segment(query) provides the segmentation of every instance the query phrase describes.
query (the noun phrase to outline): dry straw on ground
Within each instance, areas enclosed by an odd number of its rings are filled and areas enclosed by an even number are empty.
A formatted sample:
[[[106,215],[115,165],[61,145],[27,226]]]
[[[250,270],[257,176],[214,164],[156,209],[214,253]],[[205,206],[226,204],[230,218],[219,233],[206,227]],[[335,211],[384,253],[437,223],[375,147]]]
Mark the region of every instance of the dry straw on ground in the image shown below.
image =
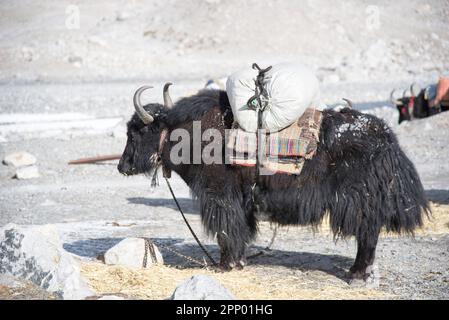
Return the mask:
[[[289,272],[282,272],[271,266],[248,266],[242,271],[233,271],[226,273],[218,273],[202,269],[192,268],[179,269],[167,266],[156,266],[149,269],[132,269],[120,266],[108,266],[100,263],[88,262],[82,262],[81,271],[95,291],[99,294],[119,293],[129,297],[144,299],[165,299],[169,297],[177,285],[184,280],[196,274],[205,274],[215,278],[226,287],[239,299],[378,299],[393,298],[395,297],[383,291],[360,288],[352,288],[345,281],[320,271],[311,271],[303,272],[296,270]],[[433,216],[430,220],[426,218],[424,227],[416,232],[417,235],[440,235],[449,233],[449,206],[432,203]],[[330,233],[328,224],[324,221],[319,233]],[[382,233],[383,237],[392,235]]]
[[[311,281],[302,276],[287,275],[277,276],[275,272],[271,277],[257,275],[256,267],[248,267],[242,271],[233,271],[226,273],[219,273],[202,269],[190,268],[181,269],[165,266],[155,266],[150,269],[132,269],[120,266],[108,266],[98,263],[83,263],[81,268],[83,274],[96,292],[100,294],[119,293],[131,297],[143,299],[167,299],[179,283],[193,275],[202,274],[208,275],[216,279],[227,288],[239,299],[375,299],[389,298],[387,294],[380,291],[367,289],[354,289],[342,281]],[[332,277],[328,275],[315,275],[319,277]]]

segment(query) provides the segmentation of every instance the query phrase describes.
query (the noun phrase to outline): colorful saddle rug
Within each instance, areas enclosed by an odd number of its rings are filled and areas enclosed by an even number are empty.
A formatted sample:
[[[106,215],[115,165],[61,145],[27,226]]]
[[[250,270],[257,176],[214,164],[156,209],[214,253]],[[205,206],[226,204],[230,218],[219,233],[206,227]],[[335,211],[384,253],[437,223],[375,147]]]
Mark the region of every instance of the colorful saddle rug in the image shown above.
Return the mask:
[[[322,117],[322,112],[313,108],[308,108],[298,120],[286,128],[274,133],[263,134],[260,142],[258,146],[257,133],[253,133],[245,131],[235,122],[229,134],[226,145],[227,149],[228,162],[232,165],[245,166],[256,166],[256,154],[258,151],[261,156],[260,163],[261,170],[265,169],[272,173],[282,173],[299,175],[306,160],[312,158],[316,152],[319,140],[319,134]]]

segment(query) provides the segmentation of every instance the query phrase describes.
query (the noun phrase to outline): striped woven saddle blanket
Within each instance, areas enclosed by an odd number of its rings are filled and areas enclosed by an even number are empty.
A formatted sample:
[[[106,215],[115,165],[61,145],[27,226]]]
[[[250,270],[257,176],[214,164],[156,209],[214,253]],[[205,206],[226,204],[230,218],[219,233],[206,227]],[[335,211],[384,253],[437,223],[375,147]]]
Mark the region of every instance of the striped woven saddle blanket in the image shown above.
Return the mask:
[[[322,112],[312,108],[308,108],[298,120],[289,126],[277,132],[264,134],[262,130],[260,143],[258,143],[257,133],[253,133],[245,131],[235,122],[232,127],[229,134],[226,145],[227,149],[228,162],[232,165],[245,166],[256,166],[256,154],[259,149],[261,171],[266,170],[271,173],[282,173],[299,175],[306,160],[312,158],[316,152],[319,140],[319,134],[322,117]]]

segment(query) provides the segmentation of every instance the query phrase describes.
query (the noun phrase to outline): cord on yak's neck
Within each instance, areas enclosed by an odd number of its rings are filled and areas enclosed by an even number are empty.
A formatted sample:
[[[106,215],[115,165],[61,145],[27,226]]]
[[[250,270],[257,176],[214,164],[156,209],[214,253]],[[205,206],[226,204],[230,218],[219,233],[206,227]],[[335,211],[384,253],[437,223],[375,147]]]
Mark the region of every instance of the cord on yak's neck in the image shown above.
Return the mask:
[[[175,195],[167,177],[163,177],[166,181],[168,187],[173,199],[176,203],[177,207],[183,218],[192,235],[196,241],[199,246],[208,258],[214,267],[217,267],[218,265],[215,260],[214,260],[210,254],[202,244],[196,235],[185,216],[184,212],[183,212],[177,199]]]

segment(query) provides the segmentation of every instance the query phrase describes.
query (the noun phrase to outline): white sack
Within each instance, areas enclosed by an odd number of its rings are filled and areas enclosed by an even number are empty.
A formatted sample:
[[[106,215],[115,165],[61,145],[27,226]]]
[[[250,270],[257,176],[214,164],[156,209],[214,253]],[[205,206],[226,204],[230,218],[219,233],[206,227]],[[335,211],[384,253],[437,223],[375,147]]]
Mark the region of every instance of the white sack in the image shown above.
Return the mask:
[[[262,127],[270,132],[276,132],[290,125],[298,119],[308,107],[314,107],[321,110],[322,108],[319,102],[319,81],[312,71],[307,67],[299,63],[281,63],[283,64],[274,65],[271,70],[266,73],[264,80],[264,86],[268,94],[268,105],[263,114],[263,120]],[[257,111],[248,108],[247,103],[250,98],[255,95],[255,80],[259,72],[249,67],[239,71],[229,76],[225,86],[235,119],[243,129],[249,132],[257,132]]]

